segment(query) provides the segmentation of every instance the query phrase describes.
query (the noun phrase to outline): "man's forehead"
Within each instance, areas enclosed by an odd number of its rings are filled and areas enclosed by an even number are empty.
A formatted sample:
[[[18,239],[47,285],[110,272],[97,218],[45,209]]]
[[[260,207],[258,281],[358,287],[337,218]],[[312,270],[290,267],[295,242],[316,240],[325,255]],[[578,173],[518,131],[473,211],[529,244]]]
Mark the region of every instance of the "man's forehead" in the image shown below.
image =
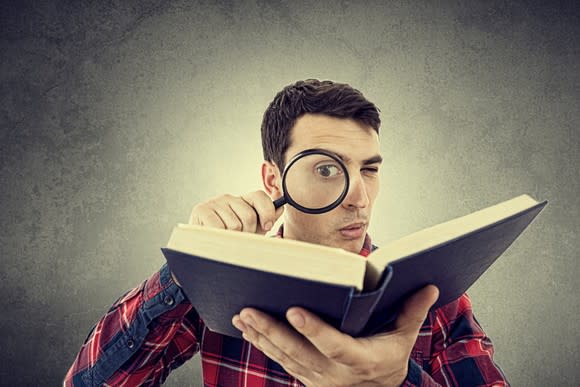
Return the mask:
[[[297,153],[303,150],[313,148],[318,148],[328,150],[334,152],[345,162],[358,161],[363,162],[373,158],[375,162],[380,162],[380,160],[376,160],[379,155],[380,144],[377,132],[371,127],[350,119],[337,118],[323,115],[306,115],[299,118],[292,129],[290,145],[286,154],[287,161]]]

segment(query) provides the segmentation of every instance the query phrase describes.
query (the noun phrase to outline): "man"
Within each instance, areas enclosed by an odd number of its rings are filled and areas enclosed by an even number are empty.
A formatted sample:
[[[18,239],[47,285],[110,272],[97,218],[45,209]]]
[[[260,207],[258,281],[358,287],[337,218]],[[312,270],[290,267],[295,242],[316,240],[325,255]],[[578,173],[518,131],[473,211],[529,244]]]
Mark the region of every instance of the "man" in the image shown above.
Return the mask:
[[[171,370],[201,351],[204,384],[208,386],[366,386],[508,385],[502,373],[493,360],[493,346],[473,316],[469,298],[465,295],[444,307],[429,311],[439,292],[433,285],[422,289],[407,300],[391,331],[370,337],[353,338],[326,324],[315,315],[299,307],[290,308],[286,315],[291,327],[257,310],[246,308],[232,318],[232,324],[243,333],[244,340],[223,336],[208,330],[165,265],[161,270],[119,299],[92,330],[66,376],[65,385],[156,385],[163,382]],[[224,195],[195,206],[190,217],[191,224],[265,234],[284,212],[285,218],[277,236],[337,247],[366,256],[374,247],[367,232],[373,205],[379,190],[379,170],[381,162],[378,133],[380,124],[378,109],[358,91],[345,84],[307,79],[288,86],[278,93],[264,114],[262,133],[264,157],[261,173],[265,191],[256,191],[239,197]],[[281,177],[284,167],[293,155],[310,148],[320,148],[331,151],[344,161],[350,178],[350,189],[340,206],[324,214],[310,215],[289,206],[276,210],[271,201],[282,196]]]

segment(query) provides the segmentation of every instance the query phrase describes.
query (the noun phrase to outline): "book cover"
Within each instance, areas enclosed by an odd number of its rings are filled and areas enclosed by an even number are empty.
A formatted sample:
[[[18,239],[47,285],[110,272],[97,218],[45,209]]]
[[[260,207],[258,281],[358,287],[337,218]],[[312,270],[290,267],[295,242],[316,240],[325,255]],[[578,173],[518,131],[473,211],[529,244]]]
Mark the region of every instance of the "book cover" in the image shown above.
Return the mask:
[[[336,285],[247,268],[200,257],[196,257],[166,248],[161,248],[171,270],[177,278],[189,300],[210,330],[231,336],[241,338],[241,333],[231,323],[232,317],[245,307],[252,307],[266,312],[285,322],[285,311],[292,306],[299,305],[315,312],[327,322],[339,329],[351,299],[356,291],[354,287]]]

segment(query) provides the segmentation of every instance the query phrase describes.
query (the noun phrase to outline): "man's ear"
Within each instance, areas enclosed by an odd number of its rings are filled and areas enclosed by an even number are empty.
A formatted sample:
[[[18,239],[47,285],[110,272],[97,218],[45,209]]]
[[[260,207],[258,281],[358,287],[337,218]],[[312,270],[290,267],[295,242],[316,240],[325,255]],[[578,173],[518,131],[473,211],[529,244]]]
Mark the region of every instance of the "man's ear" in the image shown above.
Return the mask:
[[[282,185],[282,180],[281,173],[278,167],[275,163],[270,161],[264,160],[262,164],[261,172],[262,180],[265,190],[267,192],[273,201],[283,196]]]

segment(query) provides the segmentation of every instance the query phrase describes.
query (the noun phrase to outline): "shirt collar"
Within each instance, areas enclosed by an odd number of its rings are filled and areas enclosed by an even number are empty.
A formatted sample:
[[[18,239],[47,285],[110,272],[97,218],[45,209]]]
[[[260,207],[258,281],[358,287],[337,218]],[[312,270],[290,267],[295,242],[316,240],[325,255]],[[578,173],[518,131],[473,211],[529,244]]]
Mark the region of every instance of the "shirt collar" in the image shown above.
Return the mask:
[[[366,233],[362,248],[361,249],[359,253],[359,255],[364,256],[362,257],[367,257],[373,249],[373,248],[370,236]],[[285,225],[281,224],[275,236],[279,238],[283,238],[284,226]]]

